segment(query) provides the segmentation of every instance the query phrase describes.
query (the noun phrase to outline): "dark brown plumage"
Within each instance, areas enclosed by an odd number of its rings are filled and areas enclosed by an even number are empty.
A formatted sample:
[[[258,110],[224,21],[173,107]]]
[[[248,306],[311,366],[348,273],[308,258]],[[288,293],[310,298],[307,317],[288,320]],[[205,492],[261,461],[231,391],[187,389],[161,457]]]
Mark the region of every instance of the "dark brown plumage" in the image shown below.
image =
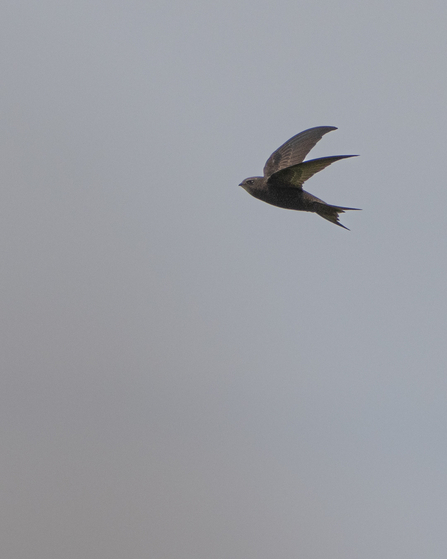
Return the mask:
[[[332,163],[345,158],[356,157],[352,155],[330,156],[303,162],[304,158],[322,137],[326,133],[338,129],[335,127],[323,126],[309,129],[297,134],[286,142],[271,155],[265,164],[263,177],[249,177],[240,184],[245,190],[253,196],[268,203],[282,208],[313,212],[343,228],[348,229],[339,222],[339,215],[346,210],[358,210],[358,208],[350,208],[330,205],[318,198],[303,190],[302,186],[306,180]]]

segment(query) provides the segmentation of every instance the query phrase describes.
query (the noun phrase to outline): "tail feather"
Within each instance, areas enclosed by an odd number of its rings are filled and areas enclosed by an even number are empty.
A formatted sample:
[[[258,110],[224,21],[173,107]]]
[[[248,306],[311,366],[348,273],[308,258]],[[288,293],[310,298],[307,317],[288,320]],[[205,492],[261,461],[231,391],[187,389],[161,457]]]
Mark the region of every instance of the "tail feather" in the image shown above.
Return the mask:
[[[347,210],[361,211],[359,208],[352,208],[335,206],[323,203],[314,204],[317,206],[315,210],[318,215],[327,220],[345,229],[350,230],[339,222],[339,214],[343,213]]]

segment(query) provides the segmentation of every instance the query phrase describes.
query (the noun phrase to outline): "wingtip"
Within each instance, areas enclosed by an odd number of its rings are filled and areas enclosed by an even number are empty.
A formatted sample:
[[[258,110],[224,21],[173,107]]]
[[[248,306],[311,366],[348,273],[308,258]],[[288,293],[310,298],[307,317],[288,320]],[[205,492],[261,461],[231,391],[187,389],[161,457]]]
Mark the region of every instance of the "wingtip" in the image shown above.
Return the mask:
[[[338,129],[338,127],[332,126],[328,126],[325,125],[321,126],[316,126],[308,129],[303,132],[308,132],[317,130],[322,131],[324,130],[323,135],[330,132]]]
[[[315,127],[318,128],[324,128],[328,131],[326,133],[330,132],[331,131],[338,130],[338,127],[332,126],[322,126],[320,127]]]

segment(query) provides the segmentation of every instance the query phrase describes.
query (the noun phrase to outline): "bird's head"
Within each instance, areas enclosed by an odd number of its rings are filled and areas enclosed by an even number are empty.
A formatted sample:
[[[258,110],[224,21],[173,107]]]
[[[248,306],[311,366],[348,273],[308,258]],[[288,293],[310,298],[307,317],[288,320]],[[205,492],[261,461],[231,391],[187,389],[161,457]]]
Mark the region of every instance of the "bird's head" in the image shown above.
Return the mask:
[[[260,184],[262,180],[263,182],[263,177],[249,177],[242,181],[239,185],[240,186],[250,193],[254,191]]]

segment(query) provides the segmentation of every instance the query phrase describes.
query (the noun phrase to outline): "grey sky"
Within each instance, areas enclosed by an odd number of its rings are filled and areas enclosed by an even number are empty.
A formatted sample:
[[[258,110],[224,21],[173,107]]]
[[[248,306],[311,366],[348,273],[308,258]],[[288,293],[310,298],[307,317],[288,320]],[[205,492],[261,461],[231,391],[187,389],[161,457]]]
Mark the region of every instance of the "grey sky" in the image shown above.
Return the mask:
[[[413,2],[293,1],[266,2],[16,1],[6,0],[1,10],[1,280],[1,432],[2,556],[11,559],[290,559],[444,559],[447,555],[447,428],[446,173],[447,7],[444,1]],[[362,157],[335,164],[312,178],[310,192],[330,203],[364,209],[342,215],[350,233],[313,215],[277,209],[254,199],[237,185],[247,176],[260,174],[267,157],[288,138],[307,127],[338,126],[312,150],[312,157],[357,153]]]

